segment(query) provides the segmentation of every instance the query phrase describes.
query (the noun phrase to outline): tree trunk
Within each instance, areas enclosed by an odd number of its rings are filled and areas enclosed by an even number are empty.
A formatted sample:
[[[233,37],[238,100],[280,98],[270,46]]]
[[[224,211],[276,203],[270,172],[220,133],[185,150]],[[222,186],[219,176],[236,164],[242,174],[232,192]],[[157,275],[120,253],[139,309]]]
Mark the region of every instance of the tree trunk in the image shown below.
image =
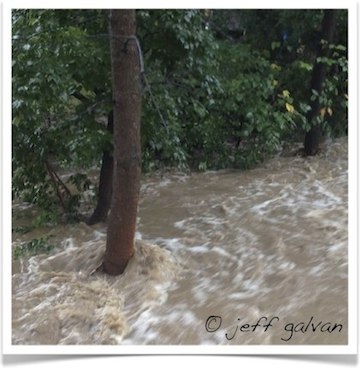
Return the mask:
[[[322,129],[318,124],[314,123],[314,119],[320,114],[320,107],[319,96],[322,91],[323,85],[326,75],[326,65],[322,62],[315,62],[312,74],[310,89],[310,97],[312,94],[312,90],[318,91],[318,96],[310,104],[311,109],[307,115],[307,119],[312,128],[305,134],[304,149],[306,155],[313,155],[317,154],[322,136]],[[329,57],[329,44],[333,42],[336,23],[335,21],[336,17],[336,10],[324,10],[321,33],[321,39],[319,40],[318,49],[316,57]],[[325,45],[321,44],[321,40],[327,41]]]
[[[92,225],[101,222],[105,222],[110,208],[112,193],[113,169],[113,150],[104,150],[102,160],[99,182],[99,188],[97,205],[93,213],[87,222],[88,225]],[[108,116],[108,120],[107,129],[113,135],[113,111],[111,111]]]
[[[125,10],[111,10],[110,17],[111,59],[114,108],[114,157],[113,192],[108,224],[106,250],[103,262],[103,271],[109,274],[117,275],[122,273],[134,253],[134,247],[137,211],[139,197],[141,166],[140,126],[141,106],[141,89],[139,54],[136,41],[134,38],[136,30],[136,21],[135,10],[129,9]]]

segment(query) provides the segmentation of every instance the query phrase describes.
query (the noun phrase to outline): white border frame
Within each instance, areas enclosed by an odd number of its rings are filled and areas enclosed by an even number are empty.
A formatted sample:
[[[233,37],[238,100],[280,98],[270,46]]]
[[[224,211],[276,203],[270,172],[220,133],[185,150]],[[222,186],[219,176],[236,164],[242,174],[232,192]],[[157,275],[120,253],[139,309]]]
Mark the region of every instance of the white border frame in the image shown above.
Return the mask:
[[[247,355],[311,354],[357,354],[358,301],[357,297],[358,279],[358,252],[357,247],[358,233],[357,228],[358,222],[358,171],[359,149],[356,144],[359,140],[359,134],[357,122],[359,115],[358,104],[359,98],[358,81],[359,71],[358,67],[359,17],[359,6],[353,1],[347,0],[339,1],[331,0],[323,1],[304,0],[298,4],[278,0],[274,1],[253,0],[245,4],[226,1],[221,2],[221,7],[218,1],[174,1],[170,4],[163,1],[157,1],[151,8],[223,8],[255,8],[269,9],[284,8],[314,9],[337,8],[348,9],[349,21],[349,156],[349,231],[349,300],[348,345],[262,345],[212,346],[198,345],[193,346],[181,345],[156,345],[152,346],[142,345],[118,345],[114,346],[84,345],[69,346],[59,345],[11,345],[11,338],[11,275],[11,239],[11,171],[11,96],[11,9],[18,8],[107,8],[127,7],[116,1],[106,0],[100,1],[90,0],[86,1],[64,0],[59,4],[52,1],[39,0],[35,2],[15,0],[3,3],[2,13],[3,35],[2,59],[3,63],[2,84],[3,99],[2,150],[2,244],[1,248],[3,264],[2,284],[3,290],[2,328],[3,354],[52,355],[56,354],[83,355],[97,355],[110,354],[123,355],[195,354],[218,355],[226,354]],[[150,8],[146,2],[137,0],[131,2],[131,8]]]

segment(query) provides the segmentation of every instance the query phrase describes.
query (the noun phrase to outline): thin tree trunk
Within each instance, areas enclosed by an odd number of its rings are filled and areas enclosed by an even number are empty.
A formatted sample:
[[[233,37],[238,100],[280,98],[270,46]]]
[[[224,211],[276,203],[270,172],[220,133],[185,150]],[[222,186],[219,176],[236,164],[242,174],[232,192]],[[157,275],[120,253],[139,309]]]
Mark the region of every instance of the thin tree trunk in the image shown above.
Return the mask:
[[[88,225],[92,225],[101,222],[105,222],[107,218],[110,207],[112,195],[113,167],[113,150],[104,150],[102,160],[99,182],[99,188],[97,205],[93,213],[87,222]],[[108,120],[107,129],[113,135],[113,111],[111,111],[108,116]]]
[[[45,166],[48,173],[50,177],[51,181],[59,199],[61,205],[65,214],[67,213],[68,209],[61,191],[60,188],[61,187],[63,188],[68,198],[71,197],[71,193],[69,189],[60,178],[48,160],[45,160]]]
[[[111,57],[114,107],[114,161],[113,192],[108,224],[106,250],[103,262],[103,271],[109,274],[115,275],[122,274],[134,253],[134,247],[137,211],[139,197],[141,165],[140,127],[141,105],[141,89],[139,53],[134,37],[136,32],[136,21],[135,10],[128,9],[126,10],[111,10],[110,18]]]
[[[318,124],[314,124],[314,120],[320,113],[320,108],[319,95],[321,94],[326,76],[326,65],[322,62],[318,62],[316,61],[313,69],[310,90],[310,96],[313,90],[317,91],[318,95],[310,104],[311,109],[307,115],[307,119],[311,126],[311,129],[305,135],[304,145],[305,155],[313,155],[317,154],[322,136],[322,129]],[[322,57],[329,57],[329,44],[333,42],[336,22],[336,10],[324,10],[321,33],[321,38],[318,45],[317,58]],[[327,41],[325,45],[322,45],[321,40]]]

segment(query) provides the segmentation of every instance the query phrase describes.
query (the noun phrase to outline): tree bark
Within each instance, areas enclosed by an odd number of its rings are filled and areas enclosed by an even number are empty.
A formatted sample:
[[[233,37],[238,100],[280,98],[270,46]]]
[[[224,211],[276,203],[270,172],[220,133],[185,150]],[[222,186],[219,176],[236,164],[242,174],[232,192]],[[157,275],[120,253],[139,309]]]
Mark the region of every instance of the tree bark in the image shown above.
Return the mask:
[[[93,213],[87,222],[88,225],[92,225],[101,222],[105,222],[107,218],[110,207],[112,195],[113,177],[113,150],[104,150],[102,160],[99,182],[99,188],[97,205]],[[108,116],[108,120],[107,129],[113,135],[113,111],[111,111]]]
[[[136,32],[136,22],[135,10],[110,10],[110,31],[112,76],[114,109],[114,155],[113,192],[108,224],[106,250],[103,262],[103,271],[109,274],[116,275],[122,274],[134,253],[134,247],[137,211],[139,197],[141,166],[140,125],[141,107],[141,83],[139,53],[134,37]]]
[[[305,135],[304,145],[305,155],[313,155],[318,154],[320,142],[322,138],[322,128],[318,124],[314,124],[314,118],[320,114],[320,108],[319,95],[321,94],[326,76],[326,65],[322,62],[316,61],[313,69],[310,87],[310,97],[312,94],[312,90],[318,91],[318,95],[315,100],[310,103],[311,111],[310,109],[307,115],[307,119],[311,126],[311,129]],[[321,37],[319,41],[316,60],[320,57],[329,57],[329,44],[333,42],[336,23],[336,10],[329,10],[324,10],[324,13],[321,30]],[[321,44],[321,40],[327,41],[325,45]]]

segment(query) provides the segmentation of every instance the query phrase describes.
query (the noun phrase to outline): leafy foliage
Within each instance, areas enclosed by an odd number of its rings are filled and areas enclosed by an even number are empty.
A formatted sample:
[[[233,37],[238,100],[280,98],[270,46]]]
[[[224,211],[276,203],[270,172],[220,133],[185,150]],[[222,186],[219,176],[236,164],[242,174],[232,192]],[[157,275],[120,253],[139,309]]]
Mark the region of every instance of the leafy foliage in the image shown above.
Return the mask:
[[[207,153],[217,153],[220,160],[215,160],[211,166],[211,160],[206,167],[222,167],[233,166],[243,168],[249,168],[264,158],[264,156],[275,151],[280,148],[280,136],[293,127],[293,110],[285,109],[287,101],[283,95],[279,95],[274,81],[273,66],[257,51],[251,49],[247,44],[237,44],[233,45],[228,42],[224,42],[221,46],[221,55],[220,62],[221,68],[224,72],[219,76],[221,91],[215,98],[216,103],[212,109],[212,117],[219,123],[210,125],[206,132],[213,137],[207,141]],[[222,139],[219,146],[219,132]]]
[[[111,138],[99,120],[109,108],[110,85],[108,76],[109,72],[108,48],[97,40],[89,37],[90,29],[84,28],[85,23],[77,16],[73,15],[70,22],[64,22],[71,12],[48,10],[44,11],[28,10],[13,11],[13,189],[14,195],[24,194],[25,198],[49,210],[58,206],[61,194],[65,187],[59,180],[55,180],[52,176],[59,169],[74,166],[88,167],[99,159],[103,147],[111,142]],[[63,198],[63,205],[65,212],[74,209],[74,196],[67,191],[67,198]],[[102,14],[94,12],[90,14],[83,11],[83,15],[87,20],[89,15],[96,16],[106,24]],[[52,168],[52,162],[56,162],[59,167],[56,171]],[[78,22],[77,26],[72,25],[74,20]]]
[[[205,29],[202,11],[197,10],[171,10],[167,11],[139,11],[139,31],[143,44],[147,69],[148,90],[145,89],[145,101],[143,115],[142,133],[144,152],[144,162],[145,168],[153,168],[154,166],[174,164],[185,169],[194,151],[200,148],[202,144],[203,126],[209,116],[208,103],[214,103],[213,94],[219,87],[217,78],[213,75],[218,65],[216,52],[218,47],[213,34]]]
[[[142,143],[143,170],[149,171],[171,166],[201,170],[230,167],[245,168],[252,167],[269,155],[280,149],[284,141],[301,139],[309,124],[306,117],[313,94],[308,92],[315,59],[318,35],[323,12],[319,10],[193,10],[137,10],[138,36],[143,50],[145,70],[143,94]],[[107,10],[13,10],[13,194],[47,209],[46,219],[54,221],[65,213],[68,218],[74,219],[83,193],[91,185],[85,174],[89,167],[99,165],[103,150],[111,147],[113,138],[105,126],[108,113],[112,109],[110,65]],[[321,107],[318,122],[330,136],[347,135],[347,11],[338,10],[336,40],[333,45],[327,45],[331,50],[331,56],[317,61],[327,64],[328,74],[320,99]],[[75,173],[68,181],[64,181],[59,173],[71,170]]]
[[[13,255],[14,259],[18,259],[25,256],[30,256],[35,255],[41,253],[48,253],[56,247],[52,244],[48,242],[49,238],[49,236],[48,236],[46,237],[35,238],[28,242],[15,246],[13,250]]]

